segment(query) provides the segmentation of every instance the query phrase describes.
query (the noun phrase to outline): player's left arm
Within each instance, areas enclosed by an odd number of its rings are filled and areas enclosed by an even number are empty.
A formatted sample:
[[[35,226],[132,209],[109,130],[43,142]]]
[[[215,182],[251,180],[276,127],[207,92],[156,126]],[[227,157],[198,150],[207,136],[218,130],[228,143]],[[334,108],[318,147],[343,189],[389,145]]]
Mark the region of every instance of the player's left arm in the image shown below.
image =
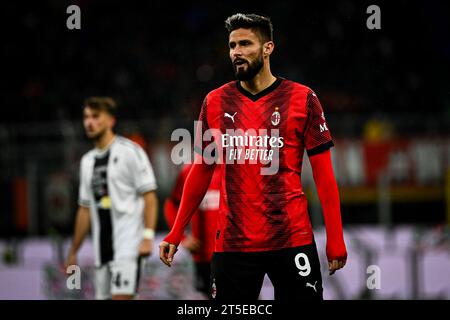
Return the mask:
[[[333,170],[330,150],[325,151],[309,157],[318,194],[321,204],[326,227],[327,241],[326,251],[328,260],[330,276],[336,271],[344,267],[347,259],[347,253],[343,235],[340,207],[340,201],[338,188]]]
[[[156,185],[156,181],[152,166],[145,151],[139,147],[131,154],[130,159],[131,160],[130,165],[135,188],[138,194],[141,194],[144,200],[144,210],[143,214],[144,232],[139,248],[139,256],[147,256],[152,253],[155,235],[155,230],[157,222],[158,199],[155,191],[157,187]]]
[[[141,242],[139,249],[139,256],[146,256],[151,255],[153,247],[154,235],[154,230],[156,229],[158,214],[157,216],[158,203],[158,199],[155,191],[150,191],[143,194],[144,202],[144,228],[145,228],[143,240]]]

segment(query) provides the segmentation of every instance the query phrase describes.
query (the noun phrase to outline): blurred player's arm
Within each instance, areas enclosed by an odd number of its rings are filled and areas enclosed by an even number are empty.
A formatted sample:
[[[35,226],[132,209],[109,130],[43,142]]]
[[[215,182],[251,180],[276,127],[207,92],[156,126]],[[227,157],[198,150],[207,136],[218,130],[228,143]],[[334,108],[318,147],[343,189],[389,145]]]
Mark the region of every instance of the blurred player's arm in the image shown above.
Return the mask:
[[[340,207],[339,193],[333,170],[330,149],[326,151],[309,157],[311,165],[314,179],[321,204],[326,227],[327,241],[326,250],[329,266],[330,275],[334,273],[335,271],[344,267],[347,259],[347,253],[343,235]]]
[[[66,268],[71,265],[77,265],[77,255],[78,251],[87,235],[90,229],[90,218],[89,207],[79,206],[77,212],[73,238],[70,250],[65,265]]]
[[[173,257],[182,238],[184,233],[184,230],[189,223],[193,215],[196,211],[204,197],[209,187],[215,168],[215,164],[207,164],[203,161],[198,161],[202,163],[195,163],[195,161],[186,179],[183,189],[180,205],[172,230],[160,245],[160,258],[167,266],[171,266]],[[197,153],[196,156],[200,156]]]
[[[130,153],[127,159],[130,164],[131,174],[137,193],[143,197],[144,203],[143,216],[144,232],[138,251],[139,256],[148,256],[152,253],[155,234],[155,229],[157,224],[158,204],[158,199],[156,194],[157,184],[153,169],[147,154],[140,146],[134,152]]]
[[[144,227],[146,231],[144,231],[144,238],[141,243],[139,249],[139,256],[146,256],[151,255],[153,247],[154,235],[154,231],[156,228],[157,223],[158,199],[155,191],[150,191],[143,194],[144,204]]]
[[[90,189],[85,175],[86,165],[86,157],[82,157],[80,165],[80,183],[79,188],[78,209],[77,211],[73,237],[71,247],[65,264],[66,270],[68,266],[77,264],[77,255],[78,251],[87,235],[90,229],[90,211],[89,207],[90,203],[90,199],[89,195]]]

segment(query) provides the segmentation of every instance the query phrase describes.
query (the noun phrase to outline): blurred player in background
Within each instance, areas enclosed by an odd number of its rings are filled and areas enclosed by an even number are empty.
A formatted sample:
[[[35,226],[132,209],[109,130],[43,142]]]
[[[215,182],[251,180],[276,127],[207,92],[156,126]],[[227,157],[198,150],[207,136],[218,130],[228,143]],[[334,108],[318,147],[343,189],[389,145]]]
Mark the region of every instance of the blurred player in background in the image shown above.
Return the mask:
[[[77,213],[73,240],[65,266],[77,264],[77,253],[90,229],[92,229],[96,269],[95,279],[96,299],[110,299],[125,300],[132,299],[137,292],[140,272],[141,258],[150,255],[153,247],[154,233],[157,220],[157,211],[156,182],[151,164],[144,150],[135,143],[114,133],[113,128],[116,122],[116,102],[108,97],[91,97],[84,101],[84,118],[83,122],[86,134],[96,147],[82,157],[80,167],[79,207]]]
[[[220,166],[222,180],[217,235],[211,273],[211,296],[217,300],[232,299],[257,299],[266,273],[274,286],[276,300],[323,299],[322,279],[319,259],[307,207],[307,201],[301,185],[301,172],[304,150],[308,154],[325,220],[327,237],[326,251],[331,275],[346,264],[347,254],[341,220],[339,193],[332,166],[330,150],[333,144],[321,105],[315,93],[309,87],[272,75],[270,67],[270,56],[274,49],[272,24],[269,18],[252,14],[237,14],[228,18],[225,24],[229,34],[229,55],[238,81],[230,82],[211,92],[205,98],[200,114],[201,124],[197,132],[195,149],[197,158],[187,177],[179,210],[174,226],[169,234],[160,245],[160,258],[166,265],[170,266],[184,230],[207,190],[217,164],[210,159],[218,156],[209,152],[212,145],[225,160]],[[214,129],[212,142],[200,138],[202,126],[206,129]],[[268,162],[278,168],[271,174],[264,174]],[[275,159],[270,155],[275,150]]]
[[[210,295],[209,285],[210,281],[211,261],[214,249],[220,196],[220,171],[217,169],[212,178],[211,183],[197,211],[193,216],[191,223],[191,233],[183,238],[182,244],[186,249],[192,253],[195,264],[196,280],[196,289],[209,297]],[[164,210],[166,220],[170,228],[172,228],[178,211],[186,178],[191,168],[191,165],[185,165],[178,175],[174,188],[168,199],[165,201]]]

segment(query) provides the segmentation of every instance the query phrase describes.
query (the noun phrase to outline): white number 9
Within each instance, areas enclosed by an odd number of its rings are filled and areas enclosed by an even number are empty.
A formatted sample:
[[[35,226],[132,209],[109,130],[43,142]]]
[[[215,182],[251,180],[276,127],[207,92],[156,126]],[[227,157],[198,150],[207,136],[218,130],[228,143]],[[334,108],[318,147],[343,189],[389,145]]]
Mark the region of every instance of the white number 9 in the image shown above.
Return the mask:
[[[307,276],[309,275],[311,271],[311,267],[307,255],[303,253],[300,253],[296,255],[294,259],[295,261],[296,267],[300,270],[299,275],[303,276]],[[300,259],[302,258],[303,260],[303,264],[300,263]]]

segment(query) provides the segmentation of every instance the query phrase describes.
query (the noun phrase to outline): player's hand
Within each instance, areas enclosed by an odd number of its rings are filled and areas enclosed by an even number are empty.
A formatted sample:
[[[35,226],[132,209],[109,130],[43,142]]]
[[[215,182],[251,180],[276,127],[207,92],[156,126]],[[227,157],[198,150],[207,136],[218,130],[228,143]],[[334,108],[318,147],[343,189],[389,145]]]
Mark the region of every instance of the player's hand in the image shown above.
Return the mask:
[[[176,246],[165,241],[162,241],[160,245],[159,244],[160,252],[160,260],[169,267],[170,267],[173,261],[174,254],[178,251],[177,246]]]
[[[200,249],[201,245],[201,241],[197,238],[191,235],[189,235],[183,240],[182,244],[184,248],[185,248],[192,253],[198,252]]]
[[[146,257],[151,255],[152,254],[153,246],[153,240],[149,239],[143,239],[140,244],[139,249],[139,256],[141,256]]]
[[[336,271],[344,267],[346,263],[346,260],[333,260],[328,262],[329,271],[329,275],[333,275]]]

